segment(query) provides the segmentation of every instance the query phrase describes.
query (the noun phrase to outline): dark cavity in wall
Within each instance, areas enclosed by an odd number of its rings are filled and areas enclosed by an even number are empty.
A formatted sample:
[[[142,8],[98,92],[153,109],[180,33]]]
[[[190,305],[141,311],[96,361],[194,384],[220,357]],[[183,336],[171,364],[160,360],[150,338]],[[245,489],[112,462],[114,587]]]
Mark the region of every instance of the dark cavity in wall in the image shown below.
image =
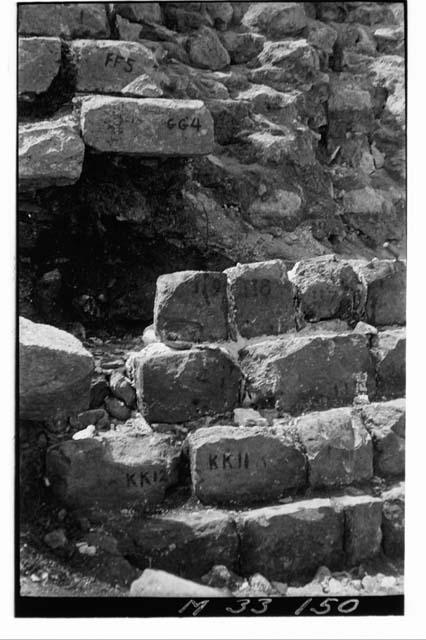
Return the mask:
[[[32,196],[23,196],[20,209],[20,244],[25,247],[25,264],[30,263],[33,275],[31,298],[38,319],[57,323],[80,322],[87,328],[100,328],[114,332],[138,330],[151,323],[156,278],[163,273],[189,269],[224,269],[232,263],[193,241],[191,225],[186,221],[181,196],[182,187],[188,178],[188,161],[179,159],[145,159],[95,154],[86,151],[82,175],[74,186],[39,190]],[[19,301],[23,309],[27,301],[24,295]]]

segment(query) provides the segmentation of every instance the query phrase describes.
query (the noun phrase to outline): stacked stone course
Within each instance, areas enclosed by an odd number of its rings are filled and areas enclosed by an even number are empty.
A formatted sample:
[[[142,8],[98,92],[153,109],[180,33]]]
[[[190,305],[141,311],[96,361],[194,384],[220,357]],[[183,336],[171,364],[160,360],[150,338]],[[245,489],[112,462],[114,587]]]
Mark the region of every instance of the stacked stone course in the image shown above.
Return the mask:
[[[144,162],[148,168],[170,158],[191,159],[179,192],[178,222],[196,245],[227,260],[162,275],[157,280],[152,325],[132,347],[107,356],[87,339],[84,345],[64,332],[23,319],[20,331],[20,416],[22,423],[21,481],[28,484],[28,433],[44,439],[38,450],[49,491],[68,508],[135,512],[116,534],[122,551],[139,568],[153,567],[197,580],[219,563],[245,576],[258,572],[278,581],[312,575],[320,564],[336,568],[353,566],[383,552],[390,557],[402,556],[404,535],[405,401],[405,260],[386,260],[379,247],[387,239],[403,242],[404,107],[403,34],[395,11],[378,3],[225,3],[152,3],[19,5],[19,96],[22,118],[19,127],[19,188],[27,211],[41,213],[34,204],[71,187],[85,200],[85,173],[90,162]],[[139,191],[120,215],[134,229],[160,215],[154,198]],[[61,286],[61,272],[42,281],[50,291]],[[103,296],[98,296],[92,315],[102,316]],[[180,228],[170,234],[179,248]],[[346,257],[378,254],[380,259]]]

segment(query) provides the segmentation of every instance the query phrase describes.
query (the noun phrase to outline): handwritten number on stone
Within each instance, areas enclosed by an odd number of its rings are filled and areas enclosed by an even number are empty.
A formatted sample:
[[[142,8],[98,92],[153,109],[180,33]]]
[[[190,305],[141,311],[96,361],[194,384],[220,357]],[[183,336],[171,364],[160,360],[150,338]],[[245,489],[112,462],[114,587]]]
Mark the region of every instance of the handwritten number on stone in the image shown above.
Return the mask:
[[[205,600],[198,602],[194,600],[190,600],[180,609],[179,609],[178,613],[183,613],[186,609],[192,605],[194,607],[194,611],[192,612],[192,616],[195,616],[205,608],[209,602],[209,600]]]

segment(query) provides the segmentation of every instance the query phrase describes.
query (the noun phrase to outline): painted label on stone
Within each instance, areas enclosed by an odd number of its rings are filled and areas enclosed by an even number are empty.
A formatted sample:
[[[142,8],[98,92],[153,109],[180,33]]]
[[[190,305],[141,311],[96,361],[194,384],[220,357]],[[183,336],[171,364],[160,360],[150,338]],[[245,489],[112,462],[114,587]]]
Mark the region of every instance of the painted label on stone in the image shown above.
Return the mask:
[[[132,472],[126,472],[125,477],[125,484],[126,488],[143,488],[161,483],[166,483],[168,479],[165,468],[158,470],[140,470]]]
[[[117,66],[125,72],[129,73],[133,71],[133,66],[136,62],[136,60],[130,57],[126,58],[118,54],[112,52],[108,52],[105,58],[105,67],[110,66],[116,68]]]
[[[228,452],[221,454],[208,454],[207,470],[211,471],[216,470],[229,470],[227,469],[235,470],[248,469],[250,465],[249,454],[240,452],[234,454]]]

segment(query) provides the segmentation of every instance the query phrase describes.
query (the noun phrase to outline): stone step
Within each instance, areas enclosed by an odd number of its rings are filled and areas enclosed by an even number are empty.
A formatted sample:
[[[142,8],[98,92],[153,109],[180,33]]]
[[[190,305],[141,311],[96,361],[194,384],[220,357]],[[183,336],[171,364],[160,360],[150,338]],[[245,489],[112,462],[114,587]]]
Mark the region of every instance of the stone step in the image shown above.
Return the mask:
[[[49,3],[45,4],[23,4],[18,6],[18,34],[53,36],[68,38],[82,38],[87,37],[94,38],[110,37],[110,28],[104,3]]]
[[[81,129],[85,144],[98,152],[161,157],[203,155],[211,153],[213,147],[214,133],[212,116],[200,100],[176,100],[149,98],[143,99],[100,96],[93,96],[84,100],[81,109]]]
[[[240,337],[248,339],[256,337],[284,334],[295,330],[296,322],[314,324],[318,321],[336,319],[348,321],[353,325],[359,320],[365,320],[374,326],[405,325],[406,266],[404,262],[386,260],[360,261],[346,260],[331,255],[299,261],[288,274],[284,260],[273,260],[238,265],[226,270],[221,274],[217,272],[187,271],[165,274],[158,278],[154,309],[154,329],[161,339],[199,342]],[[224,274],[227,280],[227,296],[224,295]]]
[[[140,519],[136,518],[125,524],[125,536],[121,533],[120,551],[139,569],[149,568],[166,571],[190,579],[199,579],[216,564],[224,565],[230,570],[244,576],[260,573],[274,580],[285,581],[300,576],[312,576],[319,566],[324,565],[332,569],[352,567],[382,552],[382,499],[362,493],[358,495],[340,495],[299,500],[289,504],[271,506],[247,511],[230,511],[192,507],[176,509]]]
[[[295,494],[309,487],[313,490],[338,487],[369,482],[374,474],[379,477],[402,476],[405,469],[405,399],[400,399],[387,402],[368,404],[358,407],[346,407],[310,413],[291,420],[274,420],[272,426],[258,427],[213,426],[199,429],[188,436],[186,446],[189,454],[193,494],[205,504],[236,506],[266,502]]]

